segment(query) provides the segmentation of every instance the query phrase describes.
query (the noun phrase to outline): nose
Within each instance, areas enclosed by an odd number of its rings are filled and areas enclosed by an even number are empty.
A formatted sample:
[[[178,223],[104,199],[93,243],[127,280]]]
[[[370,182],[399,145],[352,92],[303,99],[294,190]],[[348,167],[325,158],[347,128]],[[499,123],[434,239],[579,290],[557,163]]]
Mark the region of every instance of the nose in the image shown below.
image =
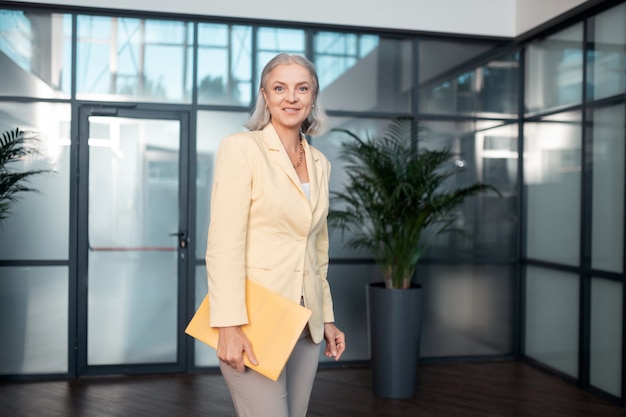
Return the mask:
[[[290,90],[288,94],[288,97],[289,101],[294,102],[296,102],[298,99],[295,90]]]

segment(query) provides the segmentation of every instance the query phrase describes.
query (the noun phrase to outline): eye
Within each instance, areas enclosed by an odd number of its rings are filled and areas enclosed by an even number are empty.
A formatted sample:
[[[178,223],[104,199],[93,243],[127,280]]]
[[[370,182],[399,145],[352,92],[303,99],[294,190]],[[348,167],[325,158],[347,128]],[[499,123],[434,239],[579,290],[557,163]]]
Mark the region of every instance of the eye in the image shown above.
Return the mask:
[[[309,87],[307,86],[300,86],[299,89],[299,91],[304,92],[305,92],[309,91]]]
[[[281,86],[275,86],[274,89],[274,91],[279,92],[281,92],[285,89]]]

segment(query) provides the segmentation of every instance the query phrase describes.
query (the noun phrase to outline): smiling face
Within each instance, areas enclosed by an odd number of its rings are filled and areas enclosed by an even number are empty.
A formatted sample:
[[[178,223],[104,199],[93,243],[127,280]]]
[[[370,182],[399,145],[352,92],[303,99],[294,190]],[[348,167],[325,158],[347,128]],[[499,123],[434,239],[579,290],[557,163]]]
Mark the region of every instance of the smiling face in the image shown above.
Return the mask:
[[[314,82],[311,75],[307,69],[299,64],[290,63],[278,65],[269,73],[262,92],[271,117],[270,121],[279,134],[290,130],[299,131],[301,124],[310,114],[314,101]]]

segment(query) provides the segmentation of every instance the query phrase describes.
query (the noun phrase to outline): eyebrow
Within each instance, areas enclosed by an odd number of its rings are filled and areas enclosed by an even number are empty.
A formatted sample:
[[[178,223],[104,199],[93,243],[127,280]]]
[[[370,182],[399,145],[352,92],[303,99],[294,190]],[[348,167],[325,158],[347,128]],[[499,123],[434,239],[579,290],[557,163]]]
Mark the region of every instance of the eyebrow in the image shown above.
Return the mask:
[[[309,81],[302,81],[297,83],[296,82],[296,86],[305,85],[303,84],[309,85],[313,84]],[[286,85],[287,83],[283,81],[277,80],[276,80],[272,82],[271,85],[278,84]]]

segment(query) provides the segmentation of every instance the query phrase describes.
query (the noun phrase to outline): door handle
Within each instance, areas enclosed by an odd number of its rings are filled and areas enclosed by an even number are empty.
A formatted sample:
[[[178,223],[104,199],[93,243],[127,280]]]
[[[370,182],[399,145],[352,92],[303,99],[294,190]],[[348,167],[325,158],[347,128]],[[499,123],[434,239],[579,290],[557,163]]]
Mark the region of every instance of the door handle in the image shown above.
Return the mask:
[[[186,232],[173,232],[175,233],[170,233],[169,236],[177,236],[179,239],[179,247],[184,250],[187,246],[188,242],[188,238]]]

